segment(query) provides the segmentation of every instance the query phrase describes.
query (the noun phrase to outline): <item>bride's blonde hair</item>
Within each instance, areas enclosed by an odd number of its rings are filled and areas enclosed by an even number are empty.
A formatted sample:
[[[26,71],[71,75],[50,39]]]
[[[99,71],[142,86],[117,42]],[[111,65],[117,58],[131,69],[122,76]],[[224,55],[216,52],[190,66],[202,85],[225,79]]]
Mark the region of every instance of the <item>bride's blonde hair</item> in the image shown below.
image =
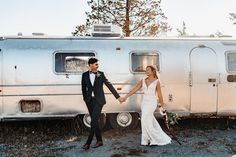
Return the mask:
[[[156,67],[152,65],[149,65],[145,67],[147,68],[145,69],[150,68],[151,69],[154,75],[154,77],[158,79],[157,72],[157,68]]]

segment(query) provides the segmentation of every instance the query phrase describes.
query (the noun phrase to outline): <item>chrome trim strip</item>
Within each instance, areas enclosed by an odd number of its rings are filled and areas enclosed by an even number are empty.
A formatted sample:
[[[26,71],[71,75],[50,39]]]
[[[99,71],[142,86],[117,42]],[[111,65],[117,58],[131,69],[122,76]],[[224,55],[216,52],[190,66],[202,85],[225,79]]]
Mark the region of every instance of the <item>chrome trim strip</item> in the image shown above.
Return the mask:
[[[0,97],[4,97],[17,96],[63,96],[78,95],[82,95],[82,93],[73,93],[71,94],[21,94],[7,95],[0,95]],[[105,95],[110,95],[113,93],[105,93]],[[121,94],[129,94],[127,93],[118,93]],[[135,93],[138,94],[144,94],[142,93]]]
[[[28,86],[81,86],[81,84],[24,84],[26,85],[21,84],[18,84],[14,85],[0,85],[0,87],[13,87]],[[112,83],[112,85],[133,85],[136,83]]]

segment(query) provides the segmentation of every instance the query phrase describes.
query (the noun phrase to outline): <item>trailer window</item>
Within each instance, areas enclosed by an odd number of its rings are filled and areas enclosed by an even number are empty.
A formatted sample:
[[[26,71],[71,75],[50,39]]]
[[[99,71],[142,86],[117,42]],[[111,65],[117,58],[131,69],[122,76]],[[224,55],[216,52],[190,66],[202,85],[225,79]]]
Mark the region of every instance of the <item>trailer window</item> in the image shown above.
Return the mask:
[[[227,53],[227,63],[228,71],[231,72],[235,72],[236,70],[236,53]]]
[[[145,72],[146,66],[149,65],[153,65],[157,67],[157,68],[159,72],[159,54],[155,52],[133,52],[131,55],[131,68],[132,72]]]
[[[55,54],[55,72],[58,73],[81,73],[87,70],[88,70],[88,68],[87,63],[89,58],[95,56],[95,54],[93,53],[63,53],[59,52]]]

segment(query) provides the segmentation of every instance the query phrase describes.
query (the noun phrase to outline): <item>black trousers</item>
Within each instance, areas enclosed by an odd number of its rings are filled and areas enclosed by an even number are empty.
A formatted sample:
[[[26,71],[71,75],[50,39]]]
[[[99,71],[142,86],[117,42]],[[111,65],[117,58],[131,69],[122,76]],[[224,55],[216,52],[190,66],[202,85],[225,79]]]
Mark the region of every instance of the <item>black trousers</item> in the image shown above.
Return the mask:
[[[93,139],[94,134],[95,134],[97,141],[102,141],[102,139],[101,130],[99,126],[99,121],[101,114],[101,112],[103,105],[97,103],[96,99],[95,98],[91,98],[93,99],[88,103],[86,103],[91,119],[91,127],[88,138],[86,144],[89,144],[90,145]]]

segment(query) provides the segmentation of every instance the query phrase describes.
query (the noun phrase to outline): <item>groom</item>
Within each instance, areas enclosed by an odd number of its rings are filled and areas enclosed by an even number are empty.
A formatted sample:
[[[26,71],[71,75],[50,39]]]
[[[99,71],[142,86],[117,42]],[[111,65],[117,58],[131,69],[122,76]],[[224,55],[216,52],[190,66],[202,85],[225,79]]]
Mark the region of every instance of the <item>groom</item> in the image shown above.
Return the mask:
[[[85,102],[91,118],[91,127],[87,141],[82,147],[85,150],[89,149],[94,135],[95,134],[97,141],[93,148],[95,148],[99,147],[103,145],[101,131],[99,127],[99,123],[98,121],[100,117],[103,105],[106,103],[105,97],[103,89],[103,85],[104,83],[115,97],[121,104],[124,100],[124,98],[121,98],[110,82],[108,81],[103,72],[99,71],[98,70],[98,59],[94,58],[90,58],[88,61],[89,69],[89,71],[83,73],[82,76],[82,88],[83,98]]]

